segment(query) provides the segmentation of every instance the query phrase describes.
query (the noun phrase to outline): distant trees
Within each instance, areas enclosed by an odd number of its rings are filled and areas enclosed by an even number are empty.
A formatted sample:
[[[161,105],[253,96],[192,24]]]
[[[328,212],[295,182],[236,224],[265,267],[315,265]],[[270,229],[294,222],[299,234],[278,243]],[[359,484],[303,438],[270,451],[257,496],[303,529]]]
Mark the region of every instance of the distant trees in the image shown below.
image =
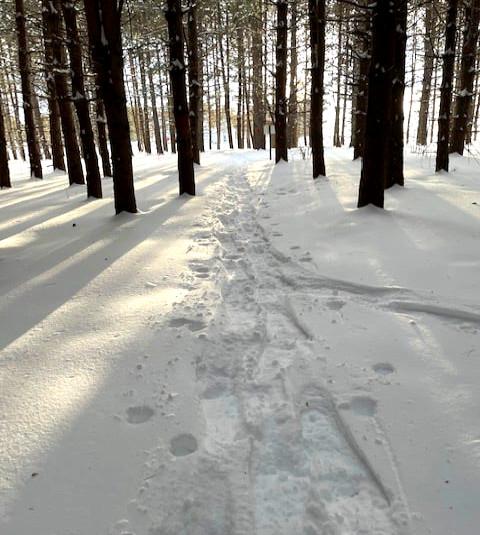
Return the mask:
[[[275,161],[286,160],[302,136],[304,145],[311,147],[313,177],[325,176],[324,129],[335,146],[344,147],[349,125],[354,159],[363,157],[358,204],[383,206],[384,189],[403,184],[404,122],[404,100],[409,101],[405,140],[416,126],[416,144],[427,148],[436,135],[436,170],[448,170],[449,151],[463,154],[477,134],[480,111],[479,42],[480,0],[428,0],[424,2],[368,2],[364,0],[194,0],[125,2],[121,0],[42,0],[38,3],[15,0],[15,12],[4,3],[0,8],[9,15],[0,20],[0,41],[6,54],[0,59],[0,99],[7,158],[24,157],[27,146],[32,176],[42,177],[42,155],[56,169],[67,170],[70,183],[83,183],[85,173],[88,197],[102,197],[102,176],[113,176],[116,211],[135,211],[131,140],[136,150],[161,155],[168,150],[179,153],[180,192],[195,192],[193,164],[205,149],[229,147],[265,149],[265,125],[275,123]],[[332,105],[332,121],[324,124],[324,107]],[[16,40],[9,36],[14,28]]]

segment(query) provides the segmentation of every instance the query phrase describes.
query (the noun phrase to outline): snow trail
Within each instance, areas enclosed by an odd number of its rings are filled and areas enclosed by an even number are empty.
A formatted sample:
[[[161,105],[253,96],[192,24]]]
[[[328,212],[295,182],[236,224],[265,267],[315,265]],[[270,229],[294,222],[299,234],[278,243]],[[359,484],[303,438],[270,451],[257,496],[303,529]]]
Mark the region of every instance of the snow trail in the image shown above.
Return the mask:
[[[250,176],[262,182],[251,185],[248,166],[243,163],[239,170],[225,169],[226,180],[210,191],[209,213],[202,220],[205,228],[214,228],[210,238],[200,229],[196,237],[198,248],[214,242],[215,255],[202,266],[197,262],[191,263],[192,271],[203,274],[213,270],[222,274],[220,304],[206,332],[202,351],[196,361],[197,388],[205,426],[203,446],[198,453],[172,466],[165,465],[163,473],[149,480],[148,489],[142,488],[138,499],[149,517],[139,522],[154,534],[190,533],[194,535],[227,534],[231,535],[324,534],[383,534],[406,533],[408,529],[408,511],[405,504],[385,488],[340,414],[322,379],[308,372],[311,361],[315,361],[313,336],[297,316],[289,300],[295,289],[285,278],[285,267],[293,280],[303,273],[295,264],[275,251],[257,217],[269,173]],[[161,498],[164,507],[154,507]],[[195,303],[189,303],[189,308],[195,309]],[[316,288],[319,295],[325,288]]]

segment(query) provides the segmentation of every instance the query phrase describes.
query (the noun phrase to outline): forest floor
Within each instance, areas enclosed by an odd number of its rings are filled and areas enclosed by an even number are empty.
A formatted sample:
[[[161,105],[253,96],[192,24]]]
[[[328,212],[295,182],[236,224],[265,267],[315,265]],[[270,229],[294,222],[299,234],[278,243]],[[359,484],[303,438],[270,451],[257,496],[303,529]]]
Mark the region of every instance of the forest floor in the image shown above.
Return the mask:
[[[328,179],[310,180],[310,163],[296,153],[292,162],[273,167],[265,153],[226,151],[206,154],[197,174],[199,196],[178,199],[175,156],[134,158],[139,214],[112,216],[111,184],[105,179],[105,200],[86,202],[84,186],[66,187],[65,175],[51,173],[43,182],[28,180],[25,165],[14,168],[14,189],[0,192],[0,534],[5,535],[389,535],[398,534],[473,535],[480,524],[480,342],[480,164],[472,158],[452,158],[452,173],[434,175],[430,158],[411,155],[406,160],[406,187],[386,192],[386,210],[355,208],[360,163],[351,161],[350,150],[327,150]]]

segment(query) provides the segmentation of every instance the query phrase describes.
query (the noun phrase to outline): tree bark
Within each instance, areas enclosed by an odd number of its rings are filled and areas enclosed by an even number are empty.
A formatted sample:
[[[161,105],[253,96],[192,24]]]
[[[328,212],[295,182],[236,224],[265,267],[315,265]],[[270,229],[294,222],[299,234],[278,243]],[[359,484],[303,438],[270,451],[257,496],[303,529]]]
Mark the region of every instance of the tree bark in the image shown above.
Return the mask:
[[[438,136],[436,160],[436,171],[444,170],[448,172],[449,162],[449,144],[451,107],[454,72],[456,33],[456,27],[458,7],[458,0],[448,0],[448,5],[445,35],[445,48],[443,56],[443,70],[440,97],[440,106],[438,122]]]
[[[287,43],[288,33],[287,26],[288,4],[287,0],[277,0],[276,54],[275,95],[275,159],[277,164],[281,160],[288,161],[287,119],[288,109],[286,96],[287,62]]]
[[[262,19],[262,0],[254,0],[250,23],[251,21],[252,41],[251,47],[252,61],[252,93],[253,115],[253,149],[265,149],[265,137],[264,133],[265,113],[264,101],[263,72],[263,53],[262,38],[263,34]]]
[[[68,174],[70,184],[85,184],[80,152],[76,131],[71,98],[66,75],[67,71],[66,54],[61,33],[61,6],[59,0],[43,0],[43,8],[46,12],[47,22],[49,26],[49,35],[51,36],[52,56],[53,63],[51,67],[51,71],[53,75],[58,103],[65,147]]]
[[[52,162],[54,170],[59,170],[66,171],[66,167],[64,159],[64,150],[61,129],[60,115],[55,84],[54,77],[52,71],[53,62],[52,47],[52,38],[48,14],[48,10],[44,4],[42,11],[42,30],[44,45],[45,73],[48,99],[50,137],[52,152]]]
[[[468,124],[472,116],[471,111],[474,92],[474,86],[476,70],[475,69],[478,37],[479,37],[480,9],[480,0],[470,0],[470,3],[465,5],[465,25],[463,41],[460,75],[460,90],[456,95],[453,119],[452,140],[450,148],[450,152],[454,152],[463,155],[468,128]]]
[[[110,140],[113,168],[113,177],[115,208],[117,214],[123,211],[137,213],[134,189],[131,144],[123,72],[123,53],[121,29],[121,6],[114,0],[85,0],[86,14],[89,40],[96,72],[98,76],[100,95],[104,103]]]
[[[10,188],[11,186],[10,176],[8,164],[8,158],[7,145],[5,131],[5,126],[2,106],[0,98],[0,188]]]
[[[16,18],[16,28],[18,47],[19,70],[20,70],[26,135],[32,177],[39,178],[43,177],[42,173],[40,149],[34,120],[32,94],[32,84],[29,57],[29,47],[26,29],[26,20],[23,0],[15,0]]]
[[[358,208],[371,204],[384,208],[384,189],[386,182],[386,175],[389,168],[388,161],[391,131],[392,89],[395,60],[396,22],[395,12],[391,8],[391,0],[378,0],[373,6],[372,37],[372,54],[369,75],[369,89],[366,121],[365,142],[358,201]]]
[[[177,137],[179,181],[179,190],[180,196],[184,193],[195,195],[195,185],[193,160],[192,141],[190,126],[185,75],[184,46],[182,20],[182,11],[181,0],[166,0],[165,15],[167,22],[168,28],[170,59],[169,68],[170,73],[174,115]]]
[[[298,146],[298,110],[297,87],[297,73],[298,63],[297,40],[297,34],[298,12],[297,0],[291,0],[291,16],[290,67],[290,82],[288,108],[288,147],[293,148]]]
[[[391,131],[388,164],[388,168],[385,178],[385,187],[388,188],[396,184],[402,186],[404,185],[403,163],[404,139],[404,108],[405,72],[406,60],[407,0],[398,0],[395,4],[395,34],[394,77],[392,83],[392,105],[390,126]]]
[[[153,69],[151,65],[151,56],[150,51],[147,46],[145,53],[145,57],[147,64],[146,68],[147,72],[150,96],[151,103],[152,107],[152,114],[154,129],[154,134],[156,149],[157,154],[161,155],[165,151],[163,151],[161,131],[160,123],[158,114],[157,101],[154,82],[153,75]]]
[[[309,0],[309,16],[311,51],[311,89],[310,98],[311,102],[310,119],[310,145],[312,150],[313,168],[313,179],[326,175],[324,156],[323,137],[323,107],[324,85],[325,49],[325,26],[326,22],[325,5],[325,0]]]
[[[94,134],[89,111],[89,106],[86,94],[82,56],[82,50],[77,23],[77,14],[73,3],[69,0],[61,0],[61,4],[66,31],[67,43],[70,59],[71,79],[73,99],[80,129],[80,138],[82,145],[86,171],[87,197],[102,198],[102,187],[95,142]]]
[[[196,0],[188,0],[187,28],[188,30],[188,54],[189,58],[188,67],[189,89],[190,128],[191,129],[193,158],[195,163],[200,164],[199,129],[200,103],[200,92],[201,88],[199,80],[199,59],[197,21],[197,4]]]

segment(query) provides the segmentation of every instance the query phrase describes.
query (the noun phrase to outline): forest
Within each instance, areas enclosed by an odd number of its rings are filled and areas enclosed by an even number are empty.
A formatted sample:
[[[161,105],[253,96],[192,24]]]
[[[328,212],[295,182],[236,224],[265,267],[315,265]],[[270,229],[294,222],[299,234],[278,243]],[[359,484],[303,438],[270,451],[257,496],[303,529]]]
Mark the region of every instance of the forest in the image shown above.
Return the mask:
[[[480,0],[0,0],[0,533],[7,535],[363,535],[474,535],[480,522],[479,342],[480,316],[480,211]]]
[[[52,161],[53,170],[68,170],[69,184],[87,184],[88,197],[102,197],[101,175],[114,178],[116,211],[136,212],[132,167],[128,147],[135,142],[140,152],[176,152],[178,145],[180,193],[195,194],[193,163],[200,163],[200,152],[222,147],[222,135],[228,137],[227,147],[266,149],[265,124],[275,125],[275,161],[288,160],[288,149],[298,147],[300,138],[312,151],[313,179],[326,174],[323,152],[324,108],[328,105],[334,146],[354,146],[354,158],[363,158],[358,206],[373,204],[383,208],[384,189],[403,182],[403,151],[405,141],[424,148],[436,140],[436,171],[448,170],[450,153],[462,154],[476,138],[480,101],[477,97],[477,50],[480,7],[474,2],[379,2],[374,4],[350,2],[255,1],[179,2],[79,2],[46,0],[42,2],[2,2],[2,64],[1,186],[10,187],[8,158],[29,160],[32,177],[42,178],[42,158]]]

